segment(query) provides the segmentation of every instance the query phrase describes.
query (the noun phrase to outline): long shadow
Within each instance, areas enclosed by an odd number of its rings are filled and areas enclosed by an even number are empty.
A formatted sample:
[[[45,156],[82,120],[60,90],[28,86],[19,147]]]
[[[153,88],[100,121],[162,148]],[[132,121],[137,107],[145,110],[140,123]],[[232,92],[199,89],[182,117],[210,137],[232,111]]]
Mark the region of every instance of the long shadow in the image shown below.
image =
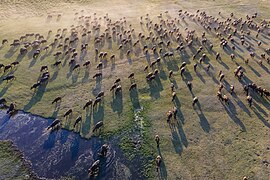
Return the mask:
[[[161,71],[160,69],[159,76],[162,80],[167,80],[167,76],[164,70],[162,69]]]
[[[260,114],[256,108],[258,107],[254,106],[252,109],[253,111],[256,115],[262,122],[266,127],[270,128],[270,125],[268,121]]]
[[[263,71],[265,71],[269,74],[270,74],[269,70],[266,66],[262,64],[260,67],[263,67],[261,68],[265,70]]]
[[[256,109],[265,116],[268,117],[268,116],[267,112],[260,107],[257,103],[253,101],[253,104]]]
[[[18,49],[18,47],[11,47],[8,51],[4,56],[6,58],[11,58],[15,53]]]
[[[171,140],[173,144],[175,151],[177,154],[181,155],[181,154],[183,151],[183,147],[181,141],[177,132],[177,131],[172,130],[171,133],[172,133],[172,137]]]
[[[18,54],[18,55],[16,59],[17,62],[19,62],[25,57],[26,53],[22,54]]]
[[[23,110],[26,111],[30,110],[35,104],[41,100],[45,92],[46,86],[45,84],[40,86],[39,85],[38,89],[32,97],[30,101],[24,106]]]
[[[57,70],[55,71],[54,72],[54,73],[50,80],[51,82],[55,80],[57,78],[59,71]]]
[[[71,65],[67,74],[66,75],[67,80],[72,74],[72,71],[75,65]]]
[[[8,114],[7,114],[2,118],[0,120],[1,124],[0,125],[0,130],[4,129],[10,119],[10,115]]]
[[[114,96],[112,101],[111,103],[111,107],[113,111],[113,112],[117,112],[117,113],[119,117],[122,113],[123,109],[123,96],[121,91],[120,93],[118,93]]]
[[[55,145],[56,138],[57,134],[57,131],[51,131],[48,136],[47,140],[45,141],[43,145],[43,149],[49,150],[53,148]]]
[[[72,74],[72,84],[76,83],[78,81],[79,73],[80,72],[74,72],[76,73]]]
[[[180,108],[179,107],[175,107],[177,108],[177,114],[176,114],[178,119],[179,119],[182,124],[186,123],[185,122],[185,119],[183,114]],[[179,121],[178,124],[180,124]]]
[[[195,111],[198,116],[200,120],[200,124],[202,128],[205,132],[209,133],[210,129],[210,125],[207,119],[202,111],[201,106],[199,102],[197,102],[197,106],[199,109],[200,110],[195,110]]]
[[[130,97],[133,108],[134,109],[141,109],[140,103],[139,100],[138,93],[137,89],[132,89],[130,92]]]
[[[178,128],[178,132],[179,134],[183,145],[186,147],[188,146],[188,141],[182,126],[183,125],[179,125]]]
[[[242,121],[237,117],[236,109],[232,102],[229,99],[229,107],[228,105],[224,105],[222,102],[222,106],[223,104],[225,111],[226,109],[226,112],[229,116],[236,124],[240,126],[241,130],[244,132],[246,132],[246,128]]]
[[[161,91],[163,90],[163,86],[160,79],[158,73],[155,78],[155,80],[158,90]]]
[[[78,135],[76,135],[70,147],[71,155],[71,159],[73,160],[77,158],[78,156],[79,150],[80,140],[80,136]]]
[[[253,66],[248,65],[252,71],[253,71],[256,76],[261,77],[261,74],[252,67]]]
[[[62,130],[60,136],[60,140],[61,144],[62,144],[66,143],[68,139],[68,135],[70,134],[70,131],[64,130]]]
[[[199,78],[201,81],[201,82],[205,84],[206,81],[205,80],[201,74],[196,71],[197,78],[198,76]]]
[[[91,128],[91,119],[92,111],[91,113],[87,113],[85,119],[85,121],[82,125],[82,131],[81,132],[83,136],[87,135],[89,132]]]
[[[29,68],[33,67],[37,61],[37,58],[32,58],[32,59],[29,65]]]
[[[174,99],[173,104],[174,102],[175,107],[179,108],[180,106],[181,108],[181,104],[179,98],[176,96]]]
[[[163,157],[161,153],[160,149],[158,149],[158,152],[162,160],[160,167],[160,172],[159,170],[160,175],[159,173],[160,179],[167,179],[167,171],[166,166],[164,162]]]
[[[246,113],[250,116],[251,116],[250,112],[243,102],[241,101],[235,93],[233,93],[232,96],[239,107]]]
[[[5,96],[5,94],[9,88],[9,87],[13,84],[9,83],[8,84],[4,86],[4,87],[0,92],[0,96],[1,98],[4,94]]]
[[[102,105],[98,105],[98,107],[93,108],[93,120],[94,124],[95,124],[100,121],[103,121],[104,117],[104,106]],[[98,109],[95,109],[96,108]]]
[[[49,117],[52,118],[56,118],[60,109],[60,107],[58,106],[56,106],[51,116]]]
[[[228,67],[226,63],[224,63],[221,59],[216,61],[218,62],[218,63],[222,65],[222,66],[228,70],[230,69],[229,66]]]
[[[88,69],[86,69],[84,75],[83,80],[82,78],[82,83],[86,83],[89,82],[89,73]]]
[[[155,80],[152,80],[152,82],[148,82],[149,86],[150,96],[155,99],[161,98],[160,97],[160,93],[159,88],[158,88],[156,83]]]

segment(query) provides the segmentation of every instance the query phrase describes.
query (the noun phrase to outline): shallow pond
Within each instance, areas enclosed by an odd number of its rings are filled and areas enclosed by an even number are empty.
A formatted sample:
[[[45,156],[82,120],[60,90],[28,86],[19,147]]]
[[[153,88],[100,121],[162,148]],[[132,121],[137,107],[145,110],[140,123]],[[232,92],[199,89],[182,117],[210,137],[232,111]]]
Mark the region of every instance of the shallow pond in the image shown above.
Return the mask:
[[[14,143],[23,154],[25,158],[31,162],[33,171],[40,177],[51,179],[58,179],[62,176],[74,176],[78,179],[87,179],[87,170],[95,160],[100,159],[101,163],[101,170],[97,179],[132,179],[136,178],[136,173],[126,165],[129,163],[124,157],[122,152],[116,143],[111,142],[107,142],[110,147],[106,158],[99,159],[98,153],[101,147],[104,143],[102,139],[98,138],[84,139],[80,137],[78,133],[76,133],[62,129],[50,133],[45,129],[53,120],[40,117],[25,113],[20,111],[12,117],[7,116],[5,111],[0,111],[0,140],[12,140]]]

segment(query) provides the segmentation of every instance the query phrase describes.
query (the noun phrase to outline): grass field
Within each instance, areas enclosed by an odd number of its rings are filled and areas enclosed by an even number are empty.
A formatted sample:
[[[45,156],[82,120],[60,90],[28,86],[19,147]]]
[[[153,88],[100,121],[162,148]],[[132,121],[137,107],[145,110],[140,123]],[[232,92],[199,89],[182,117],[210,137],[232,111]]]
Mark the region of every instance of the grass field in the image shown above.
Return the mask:
[[[10,102],[16,102],[16,108],[46,117],[59,118],[62,122],[63,127],[79,132],[83,137],[89,138],[93,135],[91,130],[97,121],[104,121],[104,128],[101,135],[107,137],[127,131],[132,134],[134,126],[138,126],[142,137],[142,146],[138,151],[153,161],[157,154],[161,154],[163,161],[160,174],[156,173],[153,167],[147,168],[147,175],[152,178],[171,179],[240,179],[244,176],[254,179],[269,179],[270,146],[269,133],[270,124],[269,117],[270,104],[269,100],[253,93],[254,105],[250,108],[247,103],[242,85],[233,74],[234,69],[241,65],[244,69],[246,82],[250,81],[270,90],[270,66],[264,59],[263,66],[258,65],[259,57],[250,60],[248,65],[244,64],[244,59],[249,58],[249,51],[241,45],[239,37],[234,37],[239,44],[235,50],[236,60],[230,60],[230,54],[222,49],[219,45],[220,40],[216,37],[214,31],[210,32],[206,31],[206,37],[214,46],[213,51],[204,48],[202,53],[206,54],[209,60],[198,66],[198,73],[193,72],[193,64],[199,60],[191,58],[200,45],[195,43],[191,49],[184,44],[186,53],[179,54],[176,50],[177,44],[174,40],[171,46],[175,55],[172,59],[163,59],[159,68],[160,73],[155,85],[146,82],[143,70],[148,61],[153,62],[155,57],[151,54],[149,61],[141,52],[144,44],[152,46],[150,42],[142,42],[139,47],[133,49],[130,57],[126,57],[126,49],[122,51],[118,50],[119,43],[114,40],[111,44],[106,42],[100,51],[116,56],[115,65],[108,59],[107,66],[102,69],[103,77],[100,83],[91,77],[99,71],[95,68],[99,61],[95,56],[94,38],[97,34],[92,33],[85,57],[76,61],[81,65],[87,60],[91,61],[90,68],[81,68],[76,72],[71,72],[68,64],[69,58],[61,58],[63,63],[57,68],[50,67],[57,59],[52,55],[61,49],[42,51],[38,59],[33,59],[31,50],[24,56],[19,55],[19,48],[12,49],[9,45],[14,40],[27,33],[40,33],[49,41],[44,46],[52,42],[58,29],[68,28],[67,35],[69,35],[71,25],[79,25],[78,21],[73,19],[75,11],[82,15],[91,15],[93,21],[95,12],[98,21],[101,26],[100,35],[105,31],[106,23],[103,17],[108,13],[113,22],[125,17],[127,22],[127,30],[130,23],[135,30],[134,43],[140,32],[146,36],[150,33],[144,25],[140,27],[140,17],[149,13],[149,18],[155,23],[159,23],[158,15],[163,12],[163,19],[170,21],[177,17],[179,8],[194,14],[198,9],[223,21],[233,12],[236,19],[258,12],[258,17],[254,20],[258,23],[263,19],[269,20],[269,12],[270,2],[266,1],[234,0],[194,1],[164,1],[156,0],[123,1],[115,0],[89,1],[43,1],[33,2],[26,0],[16,2],[0,1],[0,40],[7,38],[9,43],[0,47],[0,63],[6,65],[15,61],[20,61],[19,65],[10,72],[17,77],[14,81],[7,83],[1,81],[6,75],[2,69],[0,84],[0,97],[4,97]],[[256,31],[251,30],[251,37],[246,38],[259,56],[269,46],[269,36],[261,35],[256,39]],[[40,67],[44,65],[49,65],[50,79],[45,89],[41,88],[35,92],[29,88],[37,81],[40,74]],[[226,80],[224,94],[228,95],[230,102],[229,106],[222,104],[215,95],[218,89],[218,73],[220,69],[224,72]],[[201,40],[201,34],[205,31],[201,25],[191,19],[187,18],[177,25],[182,35],[186,35],[185,28],[195,29],[197,37]],[[96,96],[101,89],[106,93],[101,105],[95,111],[86,111],[82,109],[87,100]],[[175,128],[170,128],[166,121],[166,112],[170,111],[176,105],[179,113]],[[117,78],[121,78],[122,95],[113,97],[109,89]],[[137,153],[132,147],[132,142],[130,138],[125,138],[122,145],[127,154]],[[130,80],[126,77],[134,71],[137,85],[137,91],[129,92]],[[175,85],[178,101],[172,104],[170,85],[173,81]],[[183,61],[187,62],[187,70],[183,79],[180,75],[180,66]],[[72,129],[75,120],[81,114],[83,118],[82,126]],[[50,103],[58,96],[64,96],[59,108]],[[194,96],[198,97],[201,108],[192,108],[192,101]],[[138,108],[143,108],[142,117],[138,122],[134,120]],[[161,140],[160,149],[156,148],[154,138],[155,134],[159,135]],[[72,116],[66,119],[62,115],[70,108],[74,109]],[[229,95],[229,84],[234,84],[236,95]],[[220,52],[223,61],[215,61],[215,52]],[[187,81],[191,81],[193,85],[192,92],[188,90]],[[84,56],[80,53],[81,36],[79,36],[78,57]],[[170,79],[168,75],[170,70],[174,70],[174,76]],[[48,14],[54,15],[51,21],[46,20]],[[60,20],[56,22],[56,17],[59,12],[62,16]],[[210,72],[206,71],[207,64],[211,65]],[[52,34],[47,37],[48,30],[52,30]],[[262,45],[258,48],[257,41],[261,41]],[[33,42],[34,37],[26,39]],[[172,51],[164,46],[165,51]]]

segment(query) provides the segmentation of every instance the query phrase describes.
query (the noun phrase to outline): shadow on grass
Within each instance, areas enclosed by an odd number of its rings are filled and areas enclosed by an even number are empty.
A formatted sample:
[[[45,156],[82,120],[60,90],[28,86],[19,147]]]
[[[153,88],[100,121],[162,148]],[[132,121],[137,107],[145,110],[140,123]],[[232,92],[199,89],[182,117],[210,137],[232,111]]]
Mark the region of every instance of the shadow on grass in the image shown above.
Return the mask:
[[[100,104],[96,106],[98,106],[99,107],[94,107],[93,110],[93,120],[94,124],[95,124],[100,121],[103,121],[104,117],[104,106]]]
[[[200,124],[202,128],[205,132],[209,133],[210,129],[210,125],[207,119],[202,111],[201,106],[199,102],[196,102],[198,103],[194,106],[196,114],[197,114],[200,120]],[[195,109],[198,108],[198,110]]]
[[[41,100],[45,92],[46,86],[46,84],[42,84],[44,85],[39,86],[35,93],[34,94],[31,99],[28,103],[28,104],[25,105],[23,109],[25,111],[29,111],[35,104]]]
[[[89,73],[88,69],[86,69],[84,75],[83,80],[82,78],[82,83],[86,83],[89,82]]]
[[[5,96],[5,94],[12,84],[13,83],[8,83],[8,84],[4,86],[4,87],[0,92],[0,96],[1,98],[4,94]]]
[[[83,136],[87,136],[85,135],[89,134],[91,127],[91,119],[92,111],[91,113],[87,113],[85,118],[85,122],[82,123],[82,128],[81,132]]]
[[[141,109],[140,103],[139,100],[138,93],[137,89],[132,89],[130,92],[130,97],[133,108],[134,109]]]
[[[265,126],[269,128],[270,128],[270,123],[262,116],[260,112],[257,111],[261,111],[257,108],[260,108],[257,104],[256,102],[252,103],[254,104],[252,108],[253,111],[258,118],[259,119],[260,119]]]
[[[119,117],[122,113],[123,109],[123,95],[121,91],[120,93],[118,93],[114,96],[112,101],[111,103],[111,107],[113,111],[113,112],[117,112],[117,113]]]
[[[160,156],[162,160],[160,166],[158,173],[159,179],[167,179],[167,171],[166,166],[164,162],[164,160],[162,154],[160,150],[160,148],[158,148],[158,153]]]
[[[233,103],[229,100],[228,102],[230,103],[227,105],[226,105],[222,103],[223,106],[226,112],[233,121],[239,126],[240,126],[241,130],[244,132],[246,132],[246,128],[242,121],[237,117],[237,114],[236,109]]]
[[[4,55],[5,59],[6,57],[7,59],[12,57],[18,49],[18,47],[10,47],[10,48],[6,54]]]

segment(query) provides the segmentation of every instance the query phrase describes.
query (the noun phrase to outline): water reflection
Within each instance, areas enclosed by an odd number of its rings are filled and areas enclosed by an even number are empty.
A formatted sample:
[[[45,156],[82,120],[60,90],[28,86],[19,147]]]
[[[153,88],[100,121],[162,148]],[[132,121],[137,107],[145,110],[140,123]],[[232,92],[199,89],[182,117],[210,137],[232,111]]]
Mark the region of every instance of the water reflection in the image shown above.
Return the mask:
[[[100,168],[101,171],[98,179],[131,179],[137,175],[131,173],[131,170],[126,166],[127,162],[119,148],[111,143],[109,143],[109,149],[106,158],[99,157],[98,153],[101,147],[104,143],[102,139],[96,138],[92,138],[89,140],[81,138],[78,133],[71,132],[63,129],[49,133],[45,129],[54,120],[50,119],[46,119],[21,112],[12,117],[7,116],[4,111],[0,111],[0,140],[12,140],[24,154],[25,158],[31,162],[33,170],[38,176],[48,178],[59,178],[65,176],[73,176],[77,179],[88,179],[87,170],[95,160],[100,159],[101,163]]]

